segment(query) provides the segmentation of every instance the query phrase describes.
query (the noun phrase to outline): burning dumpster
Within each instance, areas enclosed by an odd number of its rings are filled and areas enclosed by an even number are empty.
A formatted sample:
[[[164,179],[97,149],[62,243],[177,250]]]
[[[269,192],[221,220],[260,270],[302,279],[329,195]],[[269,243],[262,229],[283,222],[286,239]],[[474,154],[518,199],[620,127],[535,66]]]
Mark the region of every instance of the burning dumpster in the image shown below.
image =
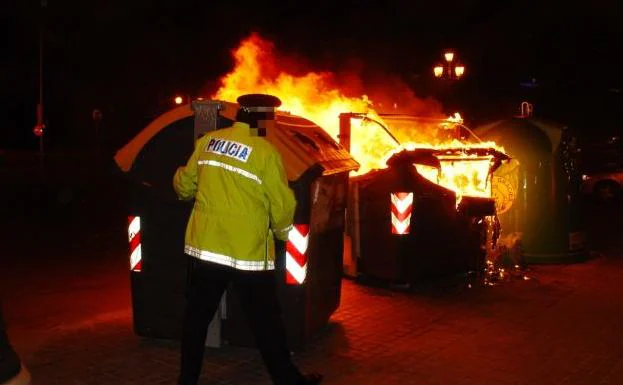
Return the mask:
[[[392,167],[367,173],[351,179],[351,201],[349,205],[349,212],[353,217],[352,242],[358,273],[364,276],[393,281],[410,282],[425,274],[438,274],[447,269],[460,268],[451,259],[456,255],[453,251],[454,243],[445,242],[445,238],[452,234],[456,216],[455,206],[456,196],[454,192],[437,185],[423,178],[409,162],[399,161]],[[406,258],[413,254],[415,258]]]
[[[352,254],[356,259],[358,274],[398,282],[413,282],[469,272],[482,273],[485,267],[487,223],[484,219],[495,215],[495,206],[493,198],[464,196],[457,198],[456,192],[430,180],[422,175],[420,170],[432,167],[441,171],[440,153],[447,154],[449,150],[420,149],[400,152],[388,160],[388,168],[351,178],[349,213],[351,217],[349,232],[352,237]],[[495,150],[477,150],[482,153]]]
[[[193,148],[194,138],[203,133],[231,125],[238,108],[237,104],[212,100],[198,100],[189,105],[179,107],[157,118],[116,154],[115,160],[125,175],[129,190],[130,223],[129,227],[131,283],[135,332],[141,336],[176,339],[180,336],[184,305],[187,260],[183,253],[185,225],[193,203],[179,201],[172,188],[171,179],[176,167],[185,163]],[[283,258],[277,258],[278,294],[281,301],[289,339],[292,350],[302,348],[310,336],[323,327],[339,305],[341,288],[344,218],[348,187],[348,172],[358,169],[358,164],[344,149],[319,127],[306,119],[277,111],[274,126],[267,129],[266,137],[281,153],[288,178],[297,200],[294,227],[286,245],[277,245]],[[219,310],[211,324],[206,345],[219,347],[222,342],[245,346],[255,343],[232,290],[227,290]]]
[[[385,280],[409,283],[449,275],[473,272],[479,275],[484,273],[488,249],[487,242],[495,242],[489,235],[495,216],[495,202],[491,195],[490,175],[508,156],[485,143],[471,146],[452,139],[447,145],[422,147],[399,151],[404,147],[388,127],[383,127],[395,141],[399,152],[393,154],[386,162],[387,167],[352,177],[349,195],[347,238],[350,242],[350,253],[346,259],[345,270],[347,275],[379,278]],[[417,118],[404,116],[381,116],[385,124],[395,122],[414,131],[418,127]],[[349,120],[358,118],[357,114],[348,113],[341,116],[340,139],[350,138]],[[451,137],[457,132],[453,126]]]
[[[536,119],[527,114],[523,116],[494,122],[475,129],[474,132],[483,139],[493,140],[506,148],[514,161],[500,167],[493,175],[492,184],[493,193],[498,203],[498,214],[502,229],[500,243],[508,248],[521,247],[526,263],[559,263],[577,261],[586,258],[585,237],[580,204],[580,175],[578,171],[574,137],[571,131],[560,125]]]

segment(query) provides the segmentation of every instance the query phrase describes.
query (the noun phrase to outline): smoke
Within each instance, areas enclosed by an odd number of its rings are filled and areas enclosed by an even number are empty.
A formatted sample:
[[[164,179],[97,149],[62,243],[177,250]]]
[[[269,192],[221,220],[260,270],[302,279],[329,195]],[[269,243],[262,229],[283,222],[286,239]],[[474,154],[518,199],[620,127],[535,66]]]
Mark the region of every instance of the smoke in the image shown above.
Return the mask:
[[[413,87],[408,84],[399,74],[392,74],[375,68],[362,59],[351,57],[345,61],[336,72],[335,77],[341,90],[348,96],[367,95],[372,102],[375,109],[378,113],[405,114],[434,118],[444,118],[443,105],[438,101],[429,97],[424,98],[417,95]]]
[[[421,98],[416,95],[412,87],[405,83],[401,78],[396,75],[376,74],[373,80],[368,82],[366,89],[369,97],[373,102],[378,113],[409,114],[423,117],[438,118],[443,118],[445,117],[441,103],[431,98]]]

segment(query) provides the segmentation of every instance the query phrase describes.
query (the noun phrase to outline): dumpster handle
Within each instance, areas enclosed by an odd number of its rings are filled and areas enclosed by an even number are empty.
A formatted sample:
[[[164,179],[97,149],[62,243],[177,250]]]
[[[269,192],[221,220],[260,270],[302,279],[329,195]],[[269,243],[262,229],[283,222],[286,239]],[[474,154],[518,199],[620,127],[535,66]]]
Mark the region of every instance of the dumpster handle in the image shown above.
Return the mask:
[[[370,121],[380,126],[400,147],[401,143],[399,141],[391,132],[387,127],[378,121],[374,119],[367,117],[369,116],[364,116],[362,120],[365,122]]]
[[[310,145],[312,147],[317,151],[321,150],[320,149],[317,143],[312,139],[307,136],[302,134],[298,132],[293,132],[293,136],[297,139],[304,144]]]

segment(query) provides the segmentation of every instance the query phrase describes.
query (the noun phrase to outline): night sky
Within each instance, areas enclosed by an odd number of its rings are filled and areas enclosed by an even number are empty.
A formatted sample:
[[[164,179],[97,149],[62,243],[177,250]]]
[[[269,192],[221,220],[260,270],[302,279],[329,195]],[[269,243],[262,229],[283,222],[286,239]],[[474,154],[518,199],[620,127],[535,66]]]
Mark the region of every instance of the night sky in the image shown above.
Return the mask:
[[[216,88],[218,78],[232,69],[230,50],[253,31],[274,42],[279,51],[300,60],[302,70],[331,71],[337,74],[355,73],[365,83],[391,76],[401,79],[420,97],[448,98],[448,91],[432,77],[432,64],[441,61],[443,49],[452,47],[467,67],[467,76],[450,91],[452,104],[461,107],[475,123],[513,114],[512,106],[527,98],[534,101],[540,115],[582,128],[597,115],[602,127],[622,129],[616,115],[622,111],[623,72],[619,58],[623,40],[620,18],[623,14],[618,1],[593,1],[574,6],[568,2],[526,1],[376,1],[254,2],[169,0],[17,1],[5,5],[1,21],[6,30],[6,54],[1,60],[5,112],[1,123],[0,148],[34,148],[36,141],[32,134],[39,86],[39,25],[44,23],[44,103],[51,145],[62,147],[78,146],[92,125],[91,112],[95,107],[103,110],[105,127],[113,133],[113,145],[122,142],[160,113],[171,107],[171,97],[177,93],[196,95]],[[534,78],[540,87],[530,89],[519,85]]]

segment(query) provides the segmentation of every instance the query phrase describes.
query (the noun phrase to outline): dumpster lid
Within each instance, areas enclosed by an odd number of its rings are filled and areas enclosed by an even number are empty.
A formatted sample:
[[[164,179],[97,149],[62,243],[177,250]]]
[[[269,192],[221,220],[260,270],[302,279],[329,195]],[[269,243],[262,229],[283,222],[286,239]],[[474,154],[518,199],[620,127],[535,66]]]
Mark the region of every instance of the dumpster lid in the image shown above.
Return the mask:
[[[275,116],[276,121],[275,129],[267,132],[266,139],[274,145],[281,154],[288,180],[295,181],[299,179],[304,172],[317,166],[322,175],[326,175],[357,170],[359,165],[345,148],[333,139],[329,134],[316,124],[302,117],[277,110]],[[125,172],[130,171],[137,156],[143,148],[154,136],[174,122],[193,115],[192,107],[188,104],[173,109],[163,114],[151,122],[115,154],[115,161],[121,170]],[[234,121],[239,105],[230,102],[218,101],[223,107],[218,112],[222,116]]]
[[[490,133],[501,128],[507,127],[512,130],[513,127],[522,126],[527,128],[532,127],[546,135],[550,142],[551,146],[551,152],[555,153],[561,141],[563,131],[567,130],[567,127],[560,124],[532,117],[526,118],[515,117],[492,122],[476,128],[473,131],[480,136],[486,136]]]
[[[268,131],[266,137],[278,150],[281,154],[288,179],[292,181],[298,180],[304,172],[316,165],[321,167],[323,175],[328,175],[356,170],[359,168],[359,163],[354,160],[349,152],[337,142],[325,131],[314,123],[304,118],[286,113],[276,112],[276,130]]]
[[[164,128],[177,121],[193,114],[189,103],[175,108],[161,115],[151,122],[125,145],[116,152],[114,159],[120,169],[124,172],[129,172],[131,169],[138,154],[149,141]]]
[[[509,156],[493,148],[446,148],[442,149],[428,148],[418,148],[413,150],[404,150],[393,155],[387,160],[386,164],[390,167],[407,164],[419,164],[439,168],[441,167],[439,157],[450,156],[464,157],[466,160],[474,157],[484,157],[489,156],[493,157],[493,164],[491,168],[491,173],[501,165],[501,162],[510,160]]]

